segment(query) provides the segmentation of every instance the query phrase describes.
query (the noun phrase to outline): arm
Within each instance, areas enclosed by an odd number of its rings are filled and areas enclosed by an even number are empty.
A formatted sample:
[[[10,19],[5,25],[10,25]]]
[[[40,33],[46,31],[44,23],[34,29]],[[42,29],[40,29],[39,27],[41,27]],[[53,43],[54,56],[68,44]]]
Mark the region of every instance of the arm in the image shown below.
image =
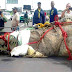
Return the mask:
[[[45,14],[43,10],[42,22],[44,25],[45,21]]]
[[[17,19],[16,23],[17,21],[17,27],[19,23],[19,22]]]
[[[55,11],[55,16],[58,15],[57,8]]]
[[[55,12],[54,21],[58,21],[58,13],[56,8]]]
[[[35,22],[35,13],[34,11],[33,22],[33,26]]]
[[[61,18],[63,18],[65,14],[66,10],[64,10],[61,15]]]
[[[17,13],[16,17],[16,21],[17,25],[16,23],[17,27],[19,23],[19,15]]]
[[[69,8],[67,8],[62,12],[61,17],[62,19],[64,17],[65,13]]]
[[[4,23],[8,22],[7,21],[7,18],[3,15],[2,15]]]

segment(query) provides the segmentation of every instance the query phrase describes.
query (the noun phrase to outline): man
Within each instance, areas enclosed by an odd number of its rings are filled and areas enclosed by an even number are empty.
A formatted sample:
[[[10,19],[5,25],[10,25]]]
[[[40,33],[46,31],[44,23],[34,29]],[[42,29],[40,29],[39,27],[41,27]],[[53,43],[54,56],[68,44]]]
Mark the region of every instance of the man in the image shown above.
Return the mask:
[[[50,16],[50,22],[52,22],[56,20],[56,19],[54,18],[58,16],[57,9],[53,6],[55,5],[53,0],[52,2],[51,0],[51,5]]]
[[[2,28],[1,27],[4,27],[4,22],[2,12],[1,10],[0,13],[0,30],[4,29]]]
[[[69,2],[66,6],[66,8],[62,13],[61,18],[65,17],[66,18],[71,18],[72,20],[72,11],[69,9],[71,6]]]
[[[12,31],[19,30],[19,15],[17,11],[17,10],[16,6],[15,8],[13,8],[14,15],[12,19],[12,29],[11,27]]]
[[[4,23],[8,22],[7,21],[7,20],[3,15],[2,11],[0,9],[0,30],[4,29]]]
[[[38,2],[38,6],[37,10],[35,10],[33,18],[33,26],[34,24],[43,23],[44,25],[45,21],[45,16],[44,12],[41,8],[41,2]]]
[[[25,24],[26,22],[28,27],[28,14],[26,10],[26,14],[25,12],[24,16]]]

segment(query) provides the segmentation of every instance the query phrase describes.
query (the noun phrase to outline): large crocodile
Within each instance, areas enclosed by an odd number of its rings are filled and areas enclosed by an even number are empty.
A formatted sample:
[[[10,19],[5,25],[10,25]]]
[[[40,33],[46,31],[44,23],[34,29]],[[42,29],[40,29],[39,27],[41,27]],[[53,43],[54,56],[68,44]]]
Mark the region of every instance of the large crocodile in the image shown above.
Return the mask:
[[[47,56],[55,56],[53,55],[58,56],[68,56],[68,53],[64,43],[64,39],[63,38],[62,33],[59,27],[56,27],[56,31],[57,31],[56,33],[54,29],[53,29],[46,33],[46,35],[41,39],[43,40],[40,40],[41,36],[49,29],[51,28],[49,27],[50,28],[45,28],[47,29],[43,28],[34,30],[30,30],[30,34],[29,43],[32,42],[34,42],[39,41],[39,42],[34,44],[30,44],[30,47],[31,45],[34,49]],[[72,55],[72,25],[66,25],[64,26],[61,27],[65,30],[64,31],[68,32],[67,33],[67,37],[66,42],[68,46],[71,53]],[[15,41],[16,43],[15,39],[17,38],[14,37],[10,38],[10,43],[9,41],[10,45],[14,43]],[[12,49],[14,47],[13,45]]]

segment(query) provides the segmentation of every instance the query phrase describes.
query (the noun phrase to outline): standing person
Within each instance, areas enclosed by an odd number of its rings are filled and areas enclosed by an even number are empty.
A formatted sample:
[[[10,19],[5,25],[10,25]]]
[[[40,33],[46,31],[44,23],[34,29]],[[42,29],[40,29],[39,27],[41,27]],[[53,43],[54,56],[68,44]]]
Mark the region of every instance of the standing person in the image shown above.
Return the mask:
[[[25,24],[26,22],[28,27],[28,14],[26,10],[26,14],[25,12],[24,16]]]
[[[65,17],[66,18],[71,18],[72,20],[72,11],[69,9],[71,6],[69,2],[66,6],[66,8],[62,13],[61,18]]]
[[[33,18],[33,26],[34,24],[43,23],[44,25],[45,21],[45,14],[43,10],[41,8],[41,2],[38,2],[38,6],[37,10],[35,10]]]
[[[1,27],[4,27],[4,23],[2,11],[0,11],[0,30],[4,29]]]
[[[53,0],[52,2],[51,0],[51,5],[50,16],[50,22],[51,22],[55,21],[55,17],[59,15],[58,14],[57,9],[53,6],[55,5]]]
[[[12,19],[12,29],[11,27],[12,31],[18,30],[19,32],[19,15],[17,11],[17,8],[15,6],[13,9],[14,15]]]

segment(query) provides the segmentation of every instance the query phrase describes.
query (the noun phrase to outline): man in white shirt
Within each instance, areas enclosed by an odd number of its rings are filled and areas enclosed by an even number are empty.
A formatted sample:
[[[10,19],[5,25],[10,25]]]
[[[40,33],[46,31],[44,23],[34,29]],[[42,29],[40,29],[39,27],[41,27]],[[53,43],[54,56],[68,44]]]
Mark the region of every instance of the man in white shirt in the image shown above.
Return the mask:
[[[62,13],[61,18],[63,18],[63,17],[72,19],[72,11],[69,9],[71,6],[69,2],[66,6],[66,8]]]
[[[19,15],[17,11],[17,8],[15,8],[17,7],[13,8],[14,15],[12,19],[12,29],[11,27],[12,31],[19,30],[19,18],[20,20]]]

